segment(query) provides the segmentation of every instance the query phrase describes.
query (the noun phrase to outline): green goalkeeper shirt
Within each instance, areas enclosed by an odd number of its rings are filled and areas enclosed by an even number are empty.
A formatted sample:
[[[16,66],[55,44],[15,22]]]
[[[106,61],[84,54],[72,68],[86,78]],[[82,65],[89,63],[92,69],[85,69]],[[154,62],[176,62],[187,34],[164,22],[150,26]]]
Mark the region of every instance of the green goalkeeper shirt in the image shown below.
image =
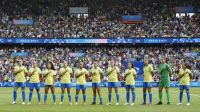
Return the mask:
[[[170,80],[169,74],[170,72],[170,68],[168,64],[160,64],[159,68],[161,77],[161,82],[169,82]]]

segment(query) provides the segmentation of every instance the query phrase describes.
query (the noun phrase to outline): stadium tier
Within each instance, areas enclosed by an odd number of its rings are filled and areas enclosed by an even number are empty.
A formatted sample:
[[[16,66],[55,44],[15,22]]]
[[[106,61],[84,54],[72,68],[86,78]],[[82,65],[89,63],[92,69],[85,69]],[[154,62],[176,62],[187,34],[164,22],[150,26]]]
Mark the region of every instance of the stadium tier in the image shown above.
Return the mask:
[[[200,37],[200,15],[199,8],[200,4],[198,0],[164,0],[160,1],[156,0],[124,0],[103,0],[97,0],[94,2],[91,0],[61,0],[57,1],[51,0],[29,0],[25,1],[21,0],[2,0],[0,4],[0,37],[9,37],[18,38],[22,37],[49,38],[111,38],[154,37]]]

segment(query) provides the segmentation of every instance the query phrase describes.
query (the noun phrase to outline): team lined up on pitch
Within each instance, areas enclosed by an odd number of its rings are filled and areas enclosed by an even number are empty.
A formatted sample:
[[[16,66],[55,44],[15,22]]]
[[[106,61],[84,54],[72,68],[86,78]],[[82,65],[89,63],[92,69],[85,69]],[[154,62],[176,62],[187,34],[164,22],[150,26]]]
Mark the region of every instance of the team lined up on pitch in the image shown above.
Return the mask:
[[[74,73],[76,77],[76,84],[75,105],[78,105],[79,94],[82,89],[83,99],[84,106],[86,103],[86,79],[88,76],[92,77],[93,100],[91,104],[94,105],[96,104],[96,100],[97,92],[99,97],[100,103],[102,106],[103,102],[101,91],[101,82],[103,75],[103,71],[98,65],[98,61],[93,61],[93,67],[88,72],[84,67],[83,61],[79,63],[79,67],[78,67],[73,74],[72,68],[69,67],[67,61],[64,61],[64,65],[58,72],[54,69],[54,65],[52,62],[48,62],[45,70],[41,71],[39,67],[37,67],[37,62],[32,60],[32,67],[28,70],[23,65],[23,60],[19,59],[15,65],[14,68],[13,74],[15,77],[14,89],[13,94],[13,104],[16,104],[17,94],[17,90],[20,86],[22,90],[22,104],[25,104],[26,95],[25,94],[25,88],[26,76],[30,77],[29,84],[29,89],[30,89],[29,93],[28,104],[31,104],[32,97],[34,88],[36,89],[38,98],[38,105],[41,101],[40,88],[40,84],[39,84],[41,80],[45,82],[44,105],[47,101],[49,88],[51,90],[53,101],[55,105],[56,103],[55,87],[54,86],[57,73],[61,79],[61,91],[62,93],[60,99],[60,104],[63,104],[65,89],[67,89],[69,104],[72,105],[72,96],[70,91],[71,87],[71,78]],[[115,60],[110,61],[110,65],[107,70],[106,74],[108,77],[108,101],[107,105],[111,105],[112,92],[112,88],[114,88],[116,95],[116,105],[119,105],[119,98],[120,96],[118,92],[119,83],[118,85],[120,70],[115,64]],[[161,105],[162,103],[162,91],[165,87],[167,98],[167,104],[170,105],[170,92],[169,94],[170,82],[171,68],[167,63],[165,58],[162,58],[159,67],[159,71],[161,78],[159,84],[159,102],[156,104]],[[136,97],[135,88],[135,84],[136,72],[134,68],[134,65],[130,62],[127,69],[126,69],[124,78],[126,91],[126,103],[123,105],[134,105]],[[144,66],[143,70],[144,72],[143,77],[144,75],[143,87],[143,101],[142,105],[147,105],[146,96],[147,96],[146,91],[148,91],[149,101],[149,105],[152,105],[152,96],[153,96],[151,91],[153,79],[153,69],[152,65],[148,63],[148,59],[144,59]],[[189,68],[183,63],[181,69],[180,68],[178,76],[180,79],[180,90],[179,101],[178,105],[182,105],[183,90],[186,90],[187,96],[187,105],[190,105],[190,91],[189,93],[190,78],[192,74]],[[132,100],[130,104],[130,94],[132,95]]]

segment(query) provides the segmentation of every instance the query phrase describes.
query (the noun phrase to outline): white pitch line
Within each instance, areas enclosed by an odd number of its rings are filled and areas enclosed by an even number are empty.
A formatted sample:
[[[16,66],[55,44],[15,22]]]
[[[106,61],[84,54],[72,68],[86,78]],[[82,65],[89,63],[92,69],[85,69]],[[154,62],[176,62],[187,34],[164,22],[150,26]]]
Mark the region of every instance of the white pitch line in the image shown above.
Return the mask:
[[[200,95],[192,94],[189,95],[194,96],[195,96],[199,98],[200,98]],[[180,93],[177,91],[172,91],[172,92],[176,93]],[[185,94],[187,93],[182,93]]]

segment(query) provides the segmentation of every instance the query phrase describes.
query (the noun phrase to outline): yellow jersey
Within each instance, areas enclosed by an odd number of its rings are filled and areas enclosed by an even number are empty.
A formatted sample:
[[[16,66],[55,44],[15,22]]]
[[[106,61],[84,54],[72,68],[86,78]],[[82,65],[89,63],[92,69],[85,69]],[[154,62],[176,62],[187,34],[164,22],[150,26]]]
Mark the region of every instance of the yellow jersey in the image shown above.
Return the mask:
[[[76,79],[76,84],[81,85],[86,85],[86,80],[87,70],[84,68],[81,69],[79,68],[75,70],[75,75],[77,76],[81,73],[83,73],[81,76]]]
[[[43,75],[45,78],[45,85],[54,85],[55,79],[54,81],[54,76],[56,76],[56,71],[52,70],[49,70],[47,69],[43,71]],[[51,72],[48,74],[46,73]]]
[[[153,73],[153,67],[152,66],[148,64],[148,65],[143,67],[144,75],[144,82],[152,82],[153,80],[152,71]]]
[[[118,67],[114,67],[114,68],[111,67],[108,67],[108,69],[107,69],[107,74],[108,72],[111,72],[110,74],[108,74],[108,82],[118,82],[118,75],[120,72]],[[111,72],[112,69],[113,71]],[[114,69],[114,70],[113,69]]]
[[[21,66],[16,65],[14,68],[14,73],[17,72],[19,73],[16,73],[15,78],[15,82],[26,82],[26,77],[27,69],[23,66],[19,67]],[[19,72],[17,71],[22,70]]]
[[[36,68],[31,67],[29,70],[30,73],[32,74],[30,78],[30,83],[39,83],[40,81],[39,77],[40,78],[41,71],[40,68],[36,67]]]
[[[191,72],[189,69],[184,70],[182,69],[181,68],[180,73],[179,75],[183,75],[183,76],[180,80],[180,85],[190,85],[190,75],[188,75],[192,73]]]
[[[135,81],[136,73],[135,69],[131,68],[132,69],[126,69],[125,73],[126,75],[126,80],[125,78],[126,85],[135,85]],[[129,74],[128,75],[128,73],[129,73]]]
[[[61,83],[71,83],[71,80],[72,68],[68,67],[64,67],[59,70],[59,74],[61,75]]]
[[[96,68],[92,67],[90,71],[90,73],[92,76],[92,82],[97,83],[101,82],[101,74],[103,74],[103,72],[101,68],[99,67]]]

